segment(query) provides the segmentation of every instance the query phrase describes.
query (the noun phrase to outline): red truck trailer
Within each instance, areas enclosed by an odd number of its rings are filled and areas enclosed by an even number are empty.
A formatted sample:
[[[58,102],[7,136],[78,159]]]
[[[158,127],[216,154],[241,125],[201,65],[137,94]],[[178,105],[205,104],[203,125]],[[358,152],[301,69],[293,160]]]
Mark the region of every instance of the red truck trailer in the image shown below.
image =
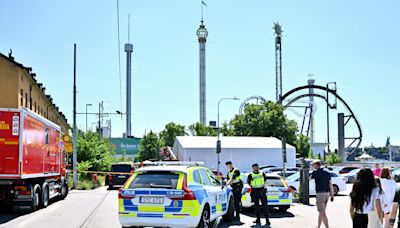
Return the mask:
[[[34,210],[48,205],[50,199],[57,197],[63,199],[67,196],[68,192],[66,163],[63,149],[60,139],[60,127],[54,123],[25,108],[17,109],[8,109],[0,108],[0,204],[4,207],[11,207],[15,210],[22,208],[27,208]]]

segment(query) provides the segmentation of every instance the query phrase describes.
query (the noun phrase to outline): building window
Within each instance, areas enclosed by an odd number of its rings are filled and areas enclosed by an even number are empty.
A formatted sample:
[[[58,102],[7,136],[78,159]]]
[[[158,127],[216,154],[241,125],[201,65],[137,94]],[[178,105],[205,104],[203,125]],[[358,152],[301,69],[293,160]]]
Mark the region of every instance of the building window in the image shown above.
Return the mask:
[[[20,92],[20,106],[23,106],[23,89],[21,89]]]
[[[28,95],[29,94],[25,93],[25,107],[28,107]]]

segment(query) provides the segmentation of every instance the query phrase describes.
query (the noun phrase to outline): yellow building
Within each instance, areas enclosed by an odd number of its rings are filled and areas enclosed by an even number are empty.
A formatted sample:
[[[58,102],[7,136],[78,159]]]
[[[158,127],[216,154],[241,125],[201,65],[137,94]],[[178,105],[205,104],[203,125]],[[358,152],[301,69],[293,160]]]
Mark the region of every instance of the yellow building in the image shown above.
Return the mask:
[[[11,52],[7,57],[0,52],[0,108],[15,108],[26,107],[60,126],[63,132],[68,132],[68,124],[65,116],[53,102],[53,98],[45,93],[45,88],[42,83],[38,83],[36,79],[36,74],[32,72],[32,68],[23,66],[22,64],[15,61]]]

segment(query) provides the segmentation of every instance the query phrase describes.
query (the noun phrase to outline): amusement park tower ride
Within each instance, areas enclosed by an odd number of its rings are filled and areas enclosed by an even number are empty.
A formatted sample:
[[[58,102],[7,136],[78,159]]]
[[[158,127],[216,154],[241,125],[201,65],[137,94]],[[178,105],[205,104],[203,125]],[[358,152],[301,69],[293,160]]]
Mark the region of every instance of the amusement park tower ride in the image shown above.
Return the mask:
[[[133,45],[129,42],[125,44],[126,60],[127,60],[126,71],[127,82],[126,87],[127,96],[126,99],[126,135],[127,137],[132,135],[131,130],[131,57],[133,50]]]
[[[203,18],[203,11],[202,9],[201,23],[198,29],[197,30],[197,34],[199,45],[199,84],[200,106],[200,123],[204,125],[206,125],[206,54],[205,56],[206,48],[206,41],[208,34],[208,32],[203,23],[204,23]]]
[[[281,45],[281,41],[282,31],[281,26],[278,22],[276,23],[275,23],[273,28],[275,32],[275,40],[276,68],[276,102],[281,102],[282,92],[282,66]]]

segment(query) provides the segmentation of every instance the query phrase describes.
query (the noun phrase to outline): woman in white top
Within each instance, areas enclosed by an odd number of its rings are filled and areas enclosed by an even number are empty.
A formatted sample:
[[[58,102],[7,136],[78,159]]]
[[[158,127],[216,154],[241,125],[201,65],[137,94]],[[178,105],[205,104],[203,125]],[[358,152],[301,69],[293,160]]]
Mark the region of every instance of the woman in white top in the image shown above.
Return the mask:
[[[380,199],[379,189],[377,187],[374,176],[371,169],[365,168],[366,169],[361,169],[353,186],[353,188],[350,194],[351,201],[350,208],[350,214],[353,221],[353,228],[368,228],[368,213],[376,209],[379,217],[380,222],[382,223],[383,216],[381,204]]]
[[[384,214],[384,226],[385,228],[389,227],[389,215],[392,207],[396,189],[397,187],[396,182],[392,179],[391,174],[389,168],[386,167],[382,169],[381,174],[381,180],[380,178],[381,186],[383,191],[382,200],[383,204],[382,207]]]

